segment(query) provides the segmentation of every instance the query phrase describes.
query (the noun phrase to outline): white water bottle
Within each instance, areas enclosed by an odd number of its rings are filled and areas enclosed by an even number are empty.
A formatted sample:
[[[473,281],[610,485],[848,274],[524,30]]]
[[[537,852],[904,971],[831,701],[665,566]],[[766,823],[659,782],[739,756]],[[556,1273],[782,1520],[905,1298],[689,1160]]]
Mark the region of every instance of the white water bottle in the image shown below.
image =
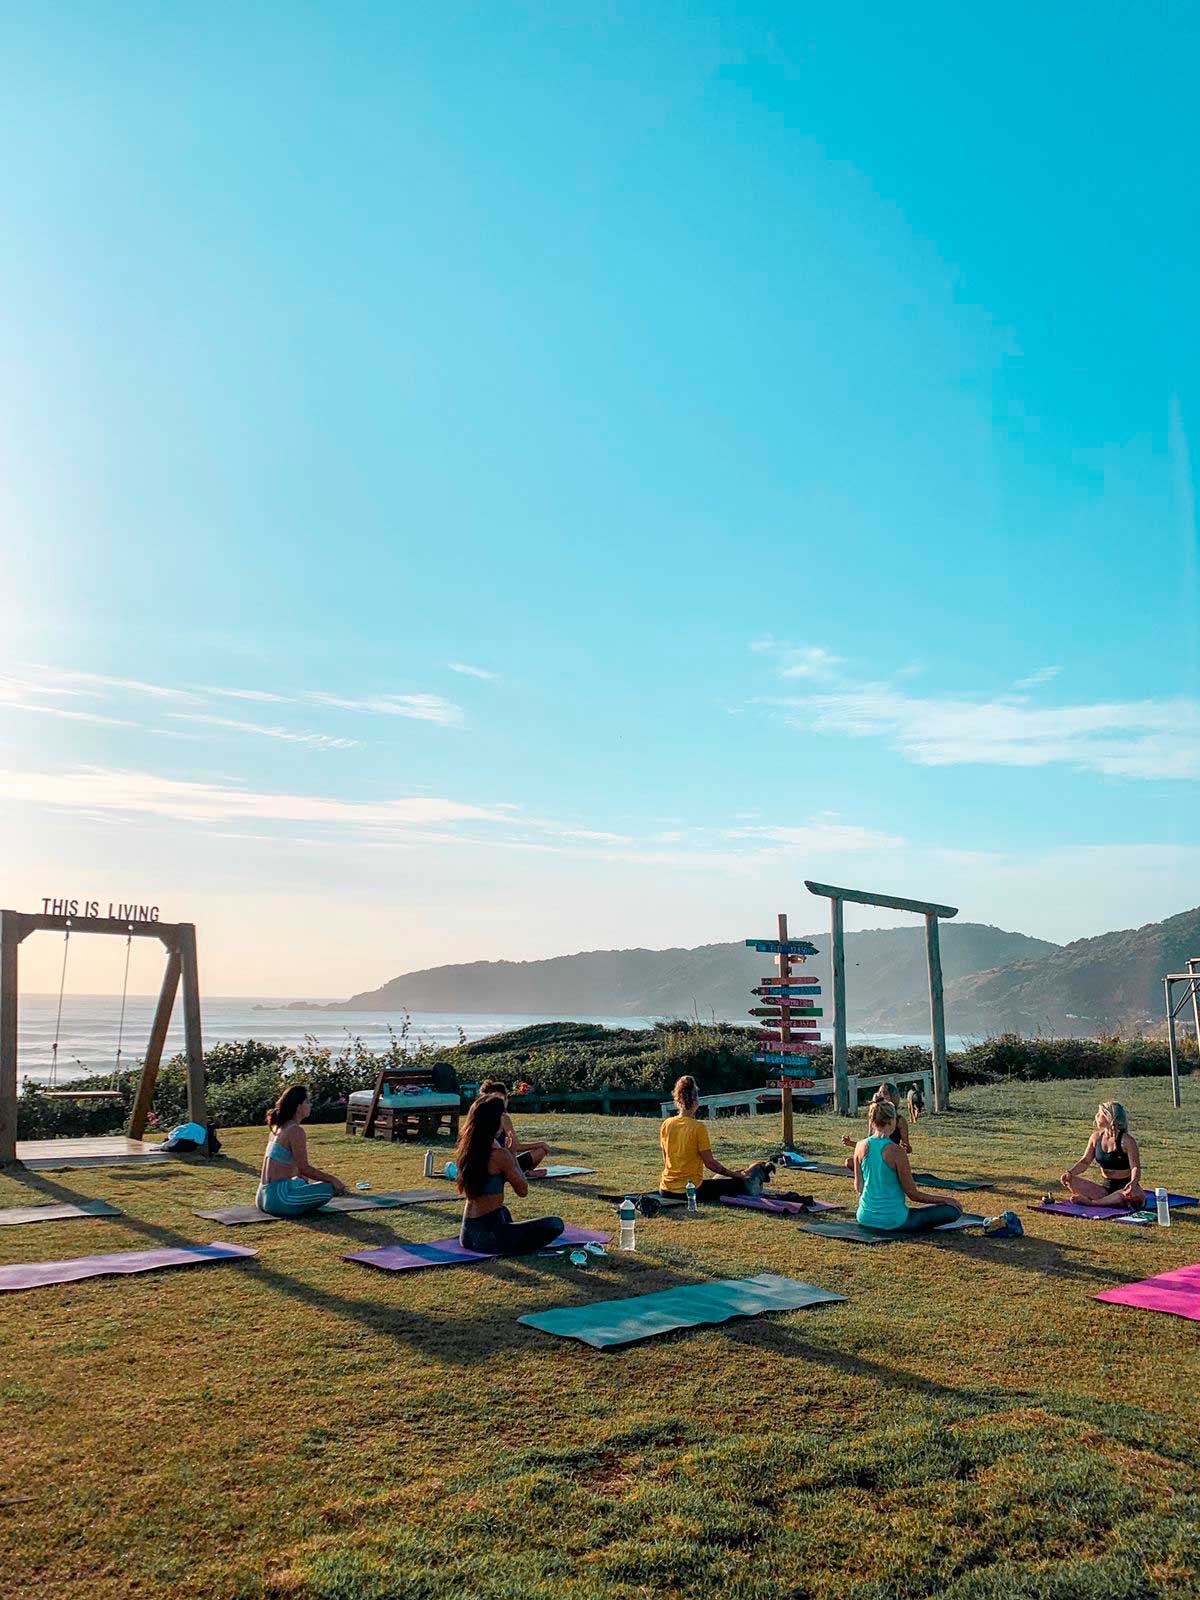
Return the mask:
[[[622,1251],[634,1252],[635,1248],[635,1223],[636,1213],[632,1198],[627,1195],[618,1209],[620,1228],[620,1247]]]
[[[433,1175],[434,1167],[434,1154],[432,1150],[426,1150],[424,1158],[423,1176],[430,1177]]]
[[[1170,1213],[1168,1191],[1160,1185],[1155,1191],[1157,1208],[1157,1222],[1160,1227],[1170,1227]]]
[[[697,1213],[698,1209],[697,1200],[697,1191],[694,1182],[689,1180],[686,1186],[687,1208],[688,1213]]]

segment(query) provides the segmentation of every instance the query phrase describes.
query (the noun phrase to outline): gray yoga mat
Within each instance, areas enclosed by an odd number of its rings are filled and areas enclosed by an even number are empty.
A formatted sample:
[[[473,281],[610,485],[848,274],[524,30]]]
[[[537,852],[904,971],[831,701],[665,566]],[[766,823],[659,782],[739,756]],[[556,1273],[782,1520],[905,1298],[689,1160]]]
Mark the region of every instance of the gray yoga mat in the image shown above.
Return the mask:
[[[957,1231],[982,1226],[985,1220],[982,1216],[964,1213],[956,1220],[926,1232],[893,1232],[872,1229],[850,1221],[825,1221],[800,1224],[801,1230],[826,1237],[842,1239],[867,1244],[885,1244],[899,1239],[918,1240],[930,1238],[934,1233],[945,1231]]]
[[[596,1302],[523,1315],[517,1321],[541,1331],[579,1340],[597,1349],[619,1346],[684,1328],[721,1323],[733,1318],[757,1316],[766,1312],[801,1309],[820,1304],[845,1302],[845,1297],[787,1277],[764,1273],[747,1279],[718,1280],[627,1298]]]
[[[393,1209],[414,1204],[455,1202],[458,1197],[443,1190],[420,1190],[377,1194],[358,1194],[336,1197],[326,1205],[299,1218],[282,1218],[262,1211],[255,1204],[194,1211],[194,1215],[230,1226],[271,1223],[281,1221],[305,1220],[332,1212],[355,1212]]]
[[[78,1203],[48,1203],[0,1209],[0,1225],[15,1225],[89,1217],[116,1217],[123,1214],[116,1208],[104,1200],[89,1200]]]

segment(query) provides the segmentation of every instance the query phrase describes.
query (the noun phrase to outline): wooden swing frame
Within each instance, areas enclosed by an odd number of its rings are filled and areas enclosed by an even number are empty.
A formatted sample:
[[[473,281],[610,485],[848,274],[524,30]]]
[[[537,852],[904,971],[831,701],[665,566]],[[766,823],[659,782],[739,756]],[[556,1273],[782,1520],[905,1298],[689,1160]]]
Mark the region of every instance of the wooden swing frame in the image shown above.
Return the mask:
[[[128,1129],[129,1138],[141,1141],[148,1122],[154,1090],[177,993],[182,985],[187,1085],[188,1119],[205,1126],[207,1115],[195,925],[21,912],[0,908],[0,1166],[15,1162],[18,1082],[18,953],[21,942],[33,932],[87,933],[159,939],[167,951],[167,960]]]

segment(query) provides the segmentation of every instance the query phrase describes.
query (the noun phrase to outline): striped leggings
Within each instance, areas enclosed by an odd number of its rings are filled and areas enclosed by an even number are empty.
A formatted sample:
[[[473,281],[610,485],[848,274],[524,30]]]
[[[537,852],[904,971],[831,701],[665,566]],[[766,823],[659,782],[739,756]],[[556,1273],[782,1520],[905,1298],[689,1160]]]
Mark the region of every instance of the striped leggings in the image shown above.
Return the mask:
[[[332,1185],[324,1182],[309,1182],[300,1178],[287,1178],[268,1184],[260,1184],[255,1199],[259,1209],[271,1215],[284,1218],[302,1217],[320,1209],[334,1197],[335,1191]]]

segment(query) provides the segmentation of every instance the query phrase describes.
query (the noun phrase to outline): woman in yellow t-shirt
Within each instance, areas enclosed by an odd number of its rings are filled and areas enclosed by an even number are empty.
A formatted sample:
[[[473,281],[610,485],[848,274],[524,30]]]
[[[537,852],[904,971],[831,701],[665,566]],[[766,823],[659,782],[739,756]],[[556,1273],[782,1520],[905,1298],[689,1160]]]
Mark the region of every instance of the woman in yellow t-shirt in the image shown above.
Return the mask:
[[[699,1100],[698,1088],[694,1077],[686,1075],[679,1078],[674,1087],[672,1096],[678,1112],[663,1121],[659,1130],[664,1162],[659,1194],[671,1197],[683,1197],[689,1180],[695,1185],[699,1202],[718,1201],[723,1195],[736,1196],[762,1191],[761,1173],[757,1174],[757,1185],[747,1181],[747,1172],[732,1172],[713,1156],[708,1129],[696,1116]],[[705,1177],[706,1169],[716,1177]]]

